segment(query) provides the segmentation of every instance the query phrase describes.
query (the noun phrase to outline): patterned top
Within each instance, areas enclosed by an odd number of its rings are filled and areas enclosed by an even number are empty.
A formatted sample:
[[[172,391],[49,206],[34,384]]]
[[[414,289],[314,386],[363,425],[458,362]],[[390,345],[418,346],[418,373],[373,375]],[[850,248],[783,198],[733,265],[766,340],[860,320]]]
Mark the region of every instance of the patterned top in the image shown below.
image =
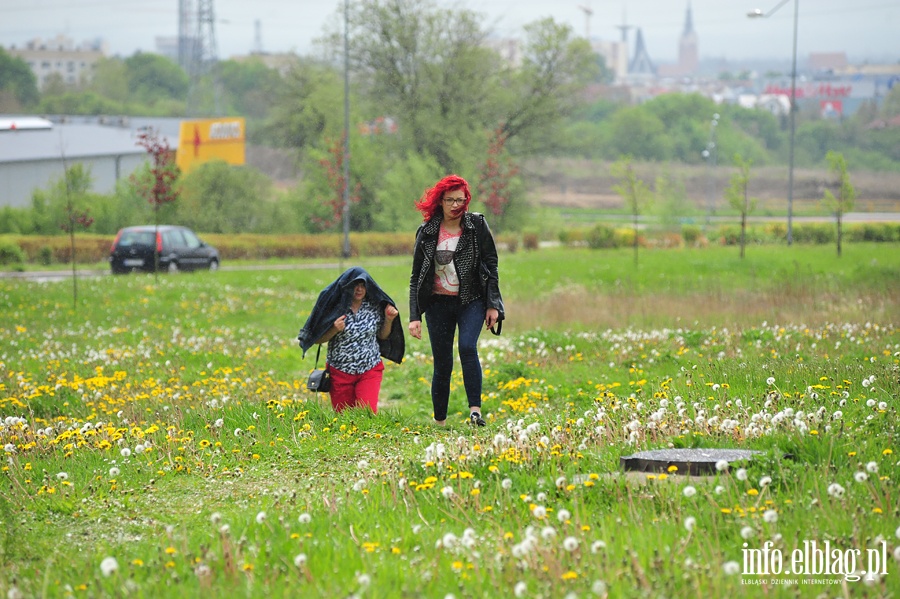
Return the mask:
[[[355,375],[362,374],[374,368],[381,360],[380,351],[376,336],[382,325],[384,318],[383,313],[379,313],[378,306],[364,299],[356,313],[348,312],[345,322],[345,330],[337,333],[328,343],[327,358],[328,364],[344,373]]]
[[[461,236],[462,230],[455,234],[447,231],[441,226],[439,232],[438,241],[435,253],[435,275],[433,293],[441,295],[450,295],[455,296],[459,294],[459,279],[454,260],[457,246]]]

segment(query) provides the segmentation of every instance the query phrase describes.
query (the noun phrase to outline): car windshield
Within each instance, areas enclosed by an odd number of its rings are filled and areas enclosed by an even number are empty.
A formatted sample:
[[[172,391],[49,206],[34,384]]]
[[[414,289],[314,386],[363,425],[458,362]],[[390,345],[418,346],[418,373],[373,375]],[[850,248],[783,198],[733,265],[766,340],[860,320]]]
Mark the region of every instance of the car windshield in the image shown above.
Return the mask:
[[[142,246],[153,246],[155,241],[155,235],[153,231],[124,231],[121,236],[118,243],[119,247]]]

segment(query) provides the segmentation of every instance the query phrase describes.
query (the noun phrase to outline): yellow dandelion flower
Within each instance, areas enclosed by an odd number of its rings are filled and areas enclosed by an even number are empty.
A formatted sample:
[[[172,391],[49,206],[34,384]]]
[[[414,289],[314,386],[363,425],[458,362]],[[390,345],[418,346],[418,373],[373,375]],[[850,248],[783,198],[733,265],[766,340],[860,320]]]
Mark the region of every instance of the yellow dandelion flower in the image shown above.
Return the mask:
[[[243,570],[246,572],[252,572],[254,568],[253,564],[251,564],[245,563],[243,566]]]
[[[880,507],[877,507],[873,508],[873,513],[878,514],[882,514],[883,512],[883,511]]]
[[[589,532],[591,529],[592,528],[588,525],[583,525],[580,529],[584,532]]]
[[[175,562],[171,560],[169,560],[169,561],[165,563],[165,568],[170,569],[175,567]]]
[[[733,511],[729,508],[721,508],[721,513],[726,514],[731,514],[732,512]]]
[[[892,449],[888,448],[884,450],[883,450],[882,454],[885,456],[888,456],[893,454]]]
[[[165,549],[165,553],[169,555],[173,555],[177,553],[177,550],[174,548],[170,546]]]
[[[493,507],[491,506],[485,506],[482,511],[485,512],[489,512],[493,510]]]
[[[396,547],[392,547],[391,550],[392,554],[398,555],[402,553],[401,552],[400,548]]]
[[[144,562],[140,559],[135,559],[132,561],[132,565],[139,567],[144,565]]]
[[[656,475],[652,474],[649,474],[645,477],[649,480],[654,480],[657,478]]]
[[[660,473],[658,477],[658,480],[666,480],[668,477],[668,475],[664,473]]]
[[[480,489],[476,488],[470,491],[470,495],[473,496],[478,496],[480,493]]]
[[[561,577],[562,579],[567,581],[571,580],[575,580],[578,578],[578,574],[573,571],[566,571]]]
[[[849,452],[848,451],[848,456],[851,457],[853,457],[857,455],[857,452],[853,451]]]
[[[752,489],[747,490],[747,494],[751,496],[755,496],[759,494],[759,491],[755,489],[751,488]]]
[[[668,472],[673,473],[677,472],[678,471],[678,467],[677,466],[673,464],[674,465],[669,466],[667,470]]]

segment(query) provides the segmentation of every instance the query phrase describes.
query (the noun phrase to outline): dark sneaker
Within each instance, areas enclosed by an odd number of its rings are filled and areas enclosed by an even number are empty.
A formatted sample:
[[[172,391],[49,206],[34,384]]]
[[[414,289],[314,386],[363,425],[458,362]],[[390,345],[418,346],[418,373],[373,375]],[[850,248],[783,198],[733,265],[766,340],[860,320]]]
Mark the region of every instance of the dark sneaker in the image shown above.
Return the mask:
[[[480,412],[475,411],[470,413],[469,419],[469,423],[474,426],[482,427],[486,426],[486,422],[483,418]]]

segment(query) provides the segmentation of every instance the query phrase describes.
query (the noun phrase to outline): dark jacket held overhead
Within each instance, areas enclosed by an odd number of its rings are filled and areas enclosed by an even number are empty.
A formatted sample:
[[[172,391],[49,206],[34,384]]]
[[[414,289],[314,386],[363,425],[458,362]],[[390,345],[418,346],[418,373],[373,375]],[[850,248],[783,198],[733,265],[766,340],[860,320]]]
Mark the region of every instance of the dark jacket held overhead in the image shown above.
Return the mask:
[[[366,298],[375,304],[383,318],[385,308],[388,304],[397,307],[391,297],[382,290],[365,269],[358,267],[351,267],[341,274],[337,279],[322,290],[306,322],[298,334],[298,340],[304,355],[331,327],[339,317],[349,312],[355,283],[360,279],[366,284]],[[405,338],[401,319],[398,315],[392,323],[390,335],[386,340],[378,339],[381,356],[396,363],[401,363],[405,352]]]

